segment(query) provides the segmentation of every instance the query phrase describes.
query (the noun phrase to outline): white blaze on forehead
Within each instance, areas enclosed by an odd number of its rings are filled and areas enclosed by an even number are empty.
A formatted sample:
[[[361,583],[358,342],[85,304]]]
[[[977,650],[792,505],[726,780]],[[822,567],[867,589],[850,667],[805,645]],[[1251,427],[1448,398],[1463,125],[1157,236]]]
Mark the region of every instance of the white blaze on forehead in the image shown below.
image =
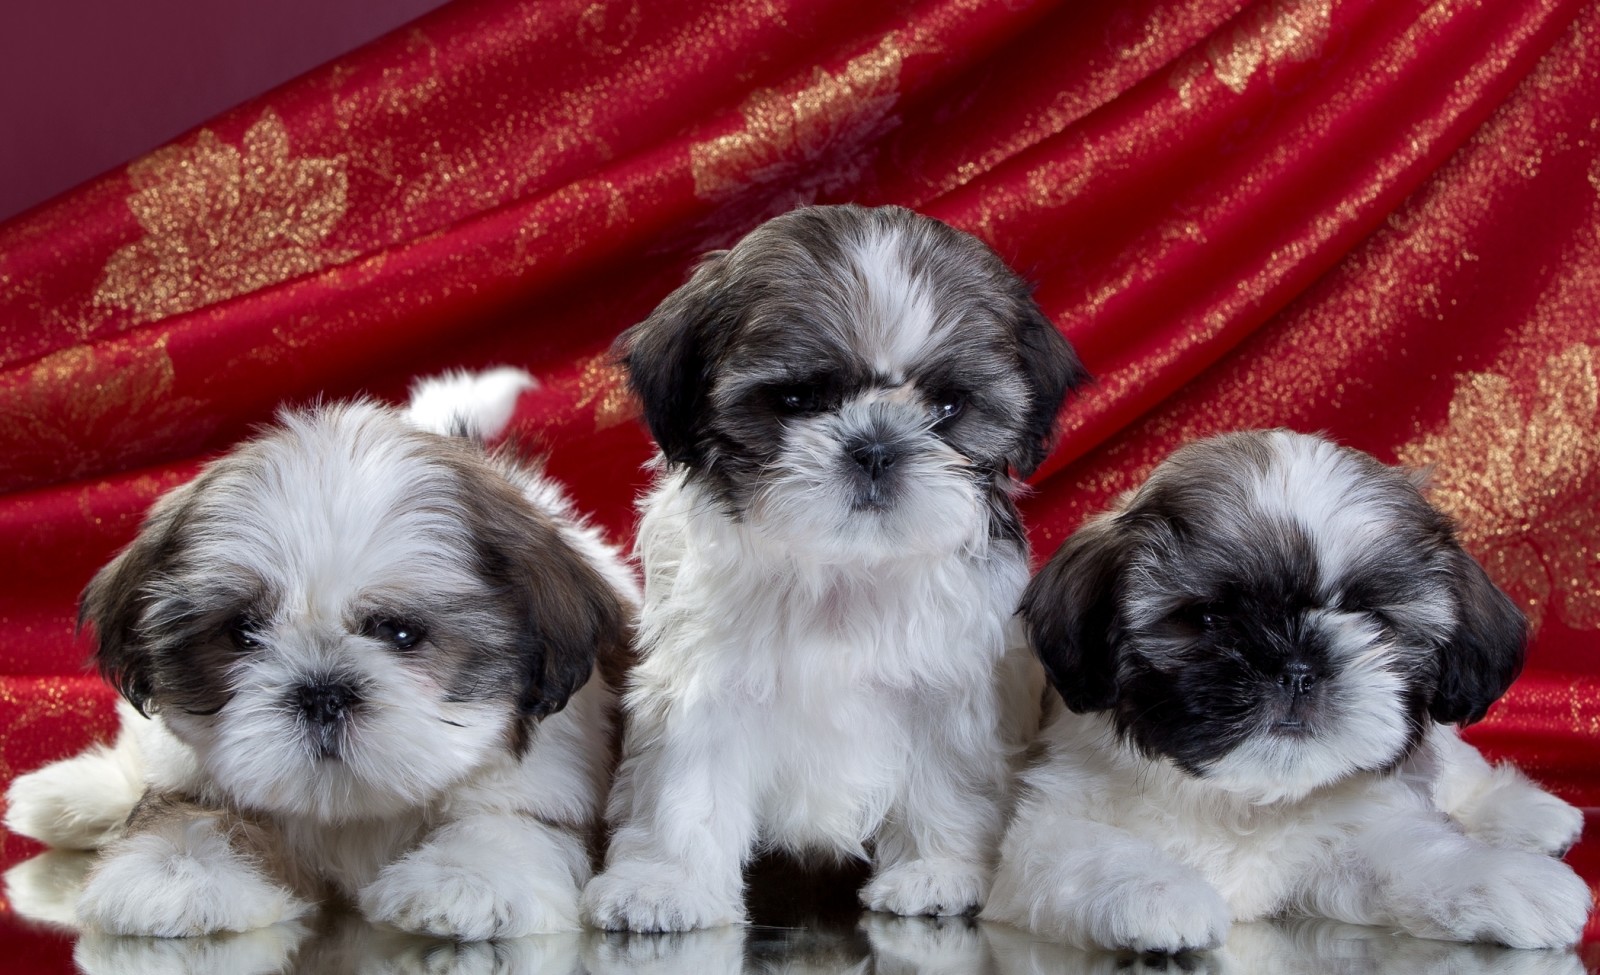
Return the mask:
[[[861,303],[854,331],[845,337],[857,353],[879,373],[896,383],[903,381],[907,367],[930,353],[943,340],[949,324],[941,320],[928,284],[910,274],[899,233],[874,232],[855,242],[848,252],[862,281]]]
[[[281,596],[313,612],[337,614],[356,587],[427,577],[435,591],[470,590],[476,585],[469,563],[468,529],[453,495],[454,473],[448,465],[418,449],[417,434],[375,409],[352,408],[306,420],[287,418],[282,429],[259,445],[259,462],[221,477],[207,507],[217,519],[195,544],[203,564],[242,565],[281,587]]]
[[[1394,527],[1389,506],[1382,503],[1389,487],[1339,447],[1320,438],[1275,431],[1268,444],[1273,456],[1266,471],[1250,478],[1251,502],[1259,509],[1300,525],[1311,538],[1325,585],[1335,585],[1357,561],[1385,543]]]

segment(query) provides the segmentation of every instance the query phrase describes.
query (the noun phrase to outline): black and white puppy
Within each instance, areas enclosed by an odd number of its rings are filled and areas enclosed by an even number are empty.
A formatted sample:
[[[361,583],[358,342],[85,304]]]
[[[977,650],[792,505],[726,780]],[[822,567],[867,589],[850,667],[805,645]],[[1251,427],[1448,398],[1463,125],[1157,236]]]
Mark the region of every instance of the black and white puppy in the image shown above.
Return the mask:
[[[638,590],[624,562],[541,472],[448,431],[486,434],[503,424],[527,375],[501,369],[481,376],[449,376],[420,385],[407,412],[361,401],[291,412],[155,503],[136,540],[95,576],[83,595],[82,618],[93,627],[98,667],[130,703],[119,743],[21,777],[10,790],[9,824],[56,845],[108,845],[76,904],[83,925],[112,934],[179,936],[250,929],[295,917],[328,898],[353,898],[368,918],[414,931],[469,940],[574,928],[613,759],[613,690],[591,671],[597,656],[625,650]]]
[[[872,859],[875,872],[860,896],[869,908],[905,914],[956,914],[980,906],[989,886],[1011,759],[1037,721],[1035,669],[1011,620],[1028,573],[1028,550],[1011,497],[1048,452],[1057,411],[1083,372],[1070,346],[1032,300],[1029,287],[978,239],[905,209],[834,206],[798,210],[762,225],[731,250],[708,256],[687,283],[620,340],[620,351],[662,454],[657,482],[642,502],[638,547],[646,579],[636,667],[625,701],[624,757],[607,812],[615,827],[606,868],[585,890],[584,907],[593,924],[612,929],[693,929],[743,920],[741,866],[758,845]]]
[[[1221,944],[1230,922],[1288,913],[1391,926],[1425,937],[1535,947],[1565,946],[1578,939],[1591,902],[1585,884],[1559,860],[1515,846],[1558,852],[1577,835],[1577,813],[1518,776],[1499,776],[1446,726],[1479,720],[1520,671],[1526,642],[1525,618],[1458,543],[1449,520],[1426,502],[1412,476],[1321,438],[1277,430],[1228,434],[1185,446],[1157,468],[1147,483],[1073,535],[1029,587],[1020,607],[1031,638],[1067,708],[1046,723],[1042,761],[1028,771],[986,915],[1078,945],[1164,951],[1205,948]],[[1533,814],[1542,837],[1497,833],[1497,821],[1517,805]],[[1460,802],[1501,846],[1473,836],[1439,810]]]

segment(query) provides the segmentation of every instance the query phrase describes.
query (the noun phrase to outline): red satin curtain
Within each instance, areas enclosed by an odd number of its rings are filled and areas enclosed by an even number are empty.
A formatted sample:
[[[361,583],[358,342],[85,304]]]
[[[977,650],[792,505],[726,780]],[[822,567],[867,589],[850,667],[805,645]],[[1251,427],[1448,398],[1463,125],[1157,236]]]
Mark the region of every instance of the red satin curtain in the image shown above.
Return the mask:
[[[1063,438],[1024,505],[1040,557],[1182,441],[1215,431],[1272,424],[1326,433],[1392,462],[1434,466],[1434,497],[1538,628],[1527,673],[1473,737],[1580,803],[1600,805],[1600,665],[1600,4],[1570,0],[1103,0],[1099,2],[747,0],[462,0],[0,228],[0,784],[111,729],[110,694],[82,670],[87,648],[73,634],[75,597],[94,569],[131,538],[148,503],[286,403],[363,393],[399,399],[410,377],[448,367],[516,363],[544,378],[516,421],[595,517],[625,541],[648,447],[606,348],[680,281],[693,258],[796,204],[849,201],[907,204],[978,234],[1039,285],[1038,296],[1098,378],[1063,414]]]

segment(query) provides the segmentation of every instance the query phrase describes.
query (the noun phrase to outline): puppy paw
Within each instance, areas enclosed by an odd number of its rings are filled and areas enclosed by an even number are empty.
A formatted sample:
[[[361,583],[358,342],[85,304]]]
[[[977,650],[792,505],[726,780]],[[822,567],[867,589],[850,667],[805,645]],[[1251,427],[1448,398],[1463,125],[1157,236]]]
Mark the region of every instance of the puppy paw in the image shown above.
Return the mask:
[[[980,867],[962,861],[950,860],[917,859],[895,864],[876,873],[860,892],[860,902],[870,910],[908,916],[945,916],[975,913],[982,905],[988,890],[988,877]]]
[[[231,847],[212,820],[199,820],[157,833],[139,834],[116,843],[90,875],[75,909],[80,923],[107,934],[167,937],[192,937],[215,933],[251,931],[308,914],[313,907],[269,879]]]
[[[1484,853],[1459,863],[1449,876],[1416,885],[1396,906],[1397,922],[1402,929],[1414,935],[1445,940],[1495,943],[1525,949],[1562,948],[1578,942],[1592,906],[1589,888],[1568,865],[1548,857],[1520,851],[1485,849]]]
[[[1467,834],[1491,846],[1558,857],[1563,856],[1577,841],[1583,829],[1583,814],[1579,809],[1547,792],[1519,774],[1505,777],[1454,816]]]
[[[1110,948],[1127,948],[1143,952],[1170,954],[1216,948],[1224,942],[1231,924],[1231,911],[1218,891],[1198,877],[1172,876],[1137,880],[1114,890],[1104,891],[1089,904],[1085,919],[1091,945]]]
[[[578,888],[564,869],[557,876],[543,875],[539,862],[465,863],[453,858],[449,851],[426,846],[384,868],[375,880],[359,893],[359,904],[365,918],[409,932],[468,942],[579,929]]]
[[[744,923],[744,910],[736,891],[722,892],[698,883],[684,871],[642,862],[622,862],[614,865],[590,881],[583,894],[583,915],[593,926],[610,931],[684,931]]]

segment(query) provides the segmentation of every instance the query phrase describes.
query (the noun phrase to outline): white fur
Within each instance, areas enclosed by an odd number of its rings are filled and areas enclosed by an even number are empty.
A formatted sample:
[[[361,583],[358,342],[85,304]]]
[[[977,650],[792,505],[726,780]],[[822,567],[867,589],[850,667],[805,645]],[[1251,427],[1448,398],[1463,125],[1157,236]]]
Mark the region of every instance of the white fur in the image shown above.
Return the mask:
[[[1583,811],[1545,791],[1507,761],[1493,766],[1450,726],[1436,725],[1429,731],[1425,745],[1414,761],[1430,769],[1435,803],[1459,823],[1468,835],[1494,846],[1560,857],[1577,842],[1583,828]]]
[[[1390,925],[1423,937],[1496,941],[1518,947],[1561,947],[1577,941],[1589,909],[1588,889],[1569,867],[1545,856],[1493,847],[1464,835],[1433,807],[1425,784],[1400,776],[1358,775],[1322,788],[1298,800],[1256,804],[1118,744],[1106,717],[1061,711],[1041,734],[1047,755],[1025,778],[1026,792],[1002,847],[1001,866],[985,914],[1082,947],[1131,947],[1163,951],[1215,947],[1224,939],[1229,920],[1248,921],[1284,913],[1310,913],[1355,923]]]
[[[136,737],[125,719],[133,710],[124,704],[123,724],[113,745],[97,744],[78,755],[15,778],[8,789],[5,826],[13,832],[32,837],[52,847],[67,850],[97,850],[118,836],[128,814],[145,790],[144,762]]]
[[[1137,747],[1140,715],[1128,716],[1121,735],[1110,711],[1073,714],[1058,702],[1039,739],[1045,754],[1023,777],[1023,796],[1002,846],[1000,865],[985,915],[1082,947],[1177,951],[1220,946],[1231,923],[1287,914],[1389,926],[1426,938],[1496,942],[1523,948],[1564,947],[1578,940],[1591,905],[1587,886],[1556,858],[1576,837],[1582,817],[1509,767],[1493,768],[1450,728],[1433,726],[1416,749],[1406,721],[1407,664],[1449,638],[1459,604],[1443,583],[1424,578],[1381,608],[1425,633],[1420,648],[1387,632],[1363,611],[1341,609],[1338,591],[1311,593],[1312,606],[1296,609],[1298,633],[1315,633],[1333,664],[1317,684],[1321,707],[1308,734],[1279,735],[1269,727],[1247,728],[1242,740],[1188,769]],[[1271,430],[1251,437],[1235,468],[1249,479],[1242,494],[1207,495],[1219,508],[1185,515],[1196,522],[1236,526],[1235,546],[1248,546],[1264,512],[1304,529],[1321,587],[1334,587],[1360,570],[1356,552],[1370,559],[1407,503],[1414,512],[1421,499],[1371,462],[1318,438]],[[1161,644],[1156,626],[1187,594],[1162,591],[1181,588],[1188,548],[1140,546],[1114,596],[1131,638],[1116,653],[1141,654],[1168,672],[1207,665],[1205,642]],[[1151,484],[1194,476],[1181,459],[1153,474]],[[1216,462],[1231,441],[1222,438],[1188,451]],[[1207,573],[1231,550],[1199,541]],[[1087,526],[1086,531],[1114,531],[1116,512]],[[1130,494],[1118,510],[1135,510],[1140,500]]]
[[[422,380],[413,385],[407,410],[410,419],[423,429],[444,435],[463,434],[485,440],[493,439],[501,433],[515,411],[517,400],[524,391],[538,387],[538,381],[521,369],[500,367],[479,373],[458,370]]]
[[[960,913],[983,899],[1012,746],[1001,736],[1002,713],[1029,708],[1031,666],[1001,666],[1009,654],[1023,655],[1011,615],[1027,571],[1022,551],[994,546],[974,531],[954,554],[817,565],[726,514],[681,472],[666,474],[643,505],[638,547],[646,570],[646,600],[639,636],[645,652],[626,700],[629,717],[624,761],[612,794],[609,815],[617,824],[606,871],[584,892],[587,915],[600,927],[677,930],[737,922],[743,918],[740,868],[755,843],[860,858],[876,842],[876,872],[862,896],[868,907],[905,913]]]
[[[118,742],[19,779],[10,794],[14,821],[42,839],[71,838],[88,846],[111,843],[77,907],[82,922],[105,933],[171,935],[244,930],[296,917],[309,905],[232,847],[212,817],[193,818],[119,839],[120,825],[144,788],[246,813],[268,830],[288,857],[287,870],[357,901],[374,916],[397,926],[453,938],[503,937],[578,927],[577,897],[589,874],[588,832],[600,818],[609,762],[613,692],[596,673],[560,712],[543,719],[520,759],[507,748],[508,714],[488,702],[450,701],[423,669],[396,666],[392,651],[348,633],[349,605],[365,587],[460,599],[464,614],[481,597],[463,524],[442,510],[407,507],[420,478],[442,476],[418,463],[393,434],[393,414],[373,404],[332,407],[318,419],[290,415],[282,421],[300,440],[265,440],[255,456],[264,464],[261,486],[229,495],[239,533],[227,540],[196,539],[190,551],[228,566],[243,557],[286,598],[270,652],[241,654],[230,675],[232,697],[215,716],[170,709],[148,720],[125,706]],[[362,676],[369,703],[340,762],[309,762],[302,732],[281,706],[285,687],[332,668]],[[427,428],[470,416],[475,434],[492,437],[529,379],[510,369],[481,377],[458,375],[418,385],[411,420]],[[638,587],[618,552],[578,516],[559,487],[533,470],[504,470],[630,607],[637,604]],[[350,468],[353,438],[367,438],[360,470]]]

